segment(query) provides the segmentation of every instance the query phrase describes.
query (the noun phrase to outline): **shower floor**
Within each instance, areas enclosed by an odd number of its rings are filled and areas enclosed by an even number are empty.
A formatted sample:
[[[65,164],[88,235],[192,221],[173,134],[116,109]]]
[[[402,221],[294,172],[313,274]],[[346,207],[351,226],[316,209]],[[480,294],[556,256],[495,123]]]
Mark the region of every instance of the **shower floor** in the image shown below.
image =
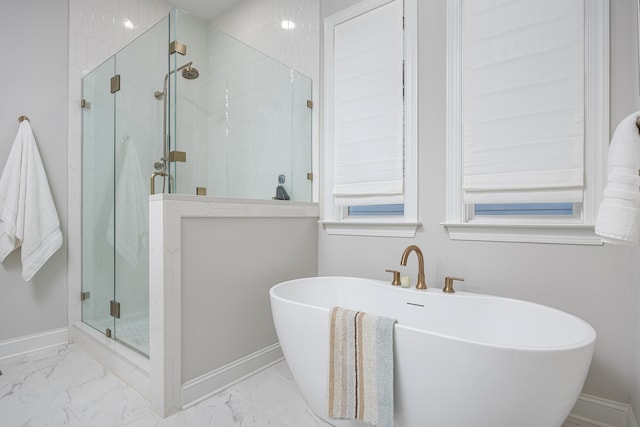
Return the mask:
[[[146,319],[122,325],[117,323],[115,336],[117,340],[121,341],[148,356],[149,354],[149,320]]]
[[[106,329],[109,328],[113,330],[115,339],[136,350],[148,356],[150,351],[149,336],[149,322],[148,317],[137,320],[127,320],[123,319],[117,320],[114,327],[113,318],[106,319],[99,321],[92,320],[84,323],[104,334]]]

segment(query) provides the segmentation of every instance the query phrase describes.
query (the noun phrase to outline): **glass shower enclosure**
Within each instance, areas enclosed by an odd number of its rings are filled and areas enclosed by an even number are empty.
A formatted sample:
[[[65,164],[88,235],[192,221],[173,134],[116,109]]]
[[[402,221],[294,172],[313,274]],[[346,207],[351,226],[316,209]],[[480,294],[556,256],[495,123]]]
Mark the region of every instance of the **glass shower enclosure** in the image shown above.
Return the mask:
[[[205,194],[209,196],[258,199],[275,199],[284,192],[291,201],[311,201],[311,82],[309,78],[223,33],[195,17],[177,9],[84,77],[82,83],[82,321],[102,333],[144,354],[149,356],[149,288],[148,197],[153,193]]]

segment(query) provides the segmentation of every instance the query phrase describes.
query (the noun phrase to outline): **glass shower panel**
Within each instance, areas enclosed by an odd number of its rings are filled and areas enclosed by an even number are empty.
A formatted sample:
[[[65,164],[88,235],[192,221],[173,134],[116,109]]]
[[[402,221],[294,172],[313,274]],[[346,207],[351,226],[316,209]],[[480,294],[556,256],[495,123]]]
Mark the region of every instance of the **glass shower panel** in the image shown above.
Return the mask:
[[[176,138],[176,110],[175,106],[176,94],[176,83],[177,69],[182,57],[180,53],[174,53],[169,55],[168,64],[168,70],[165,79],[166,84],[165,97],[165,104],[166,108],[164,112],[163,139],[164,159],[168,175],[165,178],[165,185],[162,192],[171,193],[176,193],[175,186],[175,178],[176,176],[175,163],[169,162],[169,155],[175,148],[174,142]],[[176,30],[176,16],[180,11],[174,8],[169,14],[168,18],[169,34],[169,40],[183,43],[177,39]]]
[[[311,193],[302,190],[307,187],[307,173],[311,171],[311,111],[306,102],[311,99],[310,80],[287,66],[235,40],[226,50],[230,64],[229,72],[226,76],[225,96],[225,145],[224,149],[226,166],[227,196],[260,199],[270,199],[275,196],[281,175],[284,180],[283,187],[292,201],[311,201]],[[303,153],[309,157],[301,160]],[[306,144],[306,149],[299,147]]]
[[[114,98],[110,91],[110,79],[115,73],[115,58],[111,58],[82,79],[82,95],[85,102],[82,111],[82,288],[83,295],[82,308],[82,321],[103,333],[114,328],[114,318],[110,316],[109,302],[114,296],[114,175]]]
[[[163,155],[162,120],[164,99],[155,93],[163,90],[163,82],[167,69],[167,41],[168,16],[124,48],[117,55],[117,72],[120,76],[120,90],[116,92],[115,141],[115,298],[120,305],[120,316],[116,321],[115,338],[149,355],[149,279],[148,214],[149,178],[154,170],[154,163],[160,161]],[[161,185],[160,176],[157,180],[157,186]]]
[[[291,166],[292,174],[290,185],[291,193],[291,199],[298,201],[312,201],[312,181],[307,174],[312,171],[312,105],[308,105],[308,101],[312,100],[312,82],[310,78],[292,69],[291,73],[292,95],[292,109],[291,144],[292,162]]]
[[[176,89],[171,118],[175,126],[174,149],[187,152],[187,163],[171,163],[176,182],[175,193],[195,194],[197,187],[207,187],[207,195],[214,196],[257,199],[270,199],[275,195],[279,176],[283,176],[285,181],[283,185],[293,201],[312,201],[311,181],[306,178],[311,171],[311,111],[306,102],[311,99],[311,79],[183,11],[176,10],[175,37],[187,45],[187,56],[178,58],[199,70],[197,79],[188,79],[177,73],[172,81]],[[178,68],[183,64],[175,63]]]
[[[186,162],[173,162],[170,166],[174,175],[175,193],[195,194],[197,187],[207,187],[206,161],[208,153],[207,141],[208,137],[207,121],[209,117],[207,103],[208,65],[207,61],[208,41],[208,27],[207,23],[181,10],[175,10],[172,31],[176,40],[186,44],[186,55],[172,55],[171,66],[180,71],[173,74],[171,80],[172,88],[171,92],[172,100],[172,127],[171,150],[186,153]]]

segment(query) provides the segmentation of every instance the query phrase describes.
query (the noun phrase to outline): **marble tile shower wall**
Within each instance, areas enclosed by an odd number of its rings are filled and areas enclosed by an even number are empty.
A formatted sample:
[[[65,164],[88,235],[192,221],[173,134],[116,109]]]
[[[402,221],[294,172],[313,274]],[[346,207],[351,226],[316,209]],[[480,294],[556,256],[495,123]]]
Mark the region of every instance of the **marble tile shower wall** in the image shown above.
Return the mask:
[[[212,25],[252,47],[312,78],[314,82],[318,82],[319,70],[319,0],[246,0],[211,21]],[[295,27],[284,31],[281,26],[281,22],[286,19],[295,22]]]
[[[81,80],[88,73],[167,15],[174,6],[162,0],[69,0],[69,79],[68,83],[69,99],[68,111],[69,115],[68,130],[68,210],[69,214],[68,259],[69,295],[68,305],[69,311],[69,325],[81,320],[81,303],[78,297],[81,287],[81,187],[82,169],[81,146],[81,113],[80,102],[82,97]],[[126,18],[132,23],[133,28],[129,28],[123,23]]]

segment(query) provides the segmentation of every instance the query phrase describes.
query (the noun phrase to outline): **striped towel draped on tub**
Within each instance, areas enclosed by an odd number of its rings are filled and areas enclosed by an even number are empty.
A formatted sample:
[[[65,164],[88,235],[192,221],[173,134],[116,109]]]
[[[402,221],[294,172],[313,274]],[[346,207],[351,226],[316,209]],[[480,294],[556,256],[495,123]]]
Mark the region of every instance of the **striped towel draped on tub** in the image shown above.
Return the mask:
[[[330,344],[328,390],[328,416],[333,419],[350,419],[362,421],[377,427],[393,427],[393,414],[394,410],[393,399],[393,328],[396,320],[376,315],[337,307],[333,307],[330,312]]]

